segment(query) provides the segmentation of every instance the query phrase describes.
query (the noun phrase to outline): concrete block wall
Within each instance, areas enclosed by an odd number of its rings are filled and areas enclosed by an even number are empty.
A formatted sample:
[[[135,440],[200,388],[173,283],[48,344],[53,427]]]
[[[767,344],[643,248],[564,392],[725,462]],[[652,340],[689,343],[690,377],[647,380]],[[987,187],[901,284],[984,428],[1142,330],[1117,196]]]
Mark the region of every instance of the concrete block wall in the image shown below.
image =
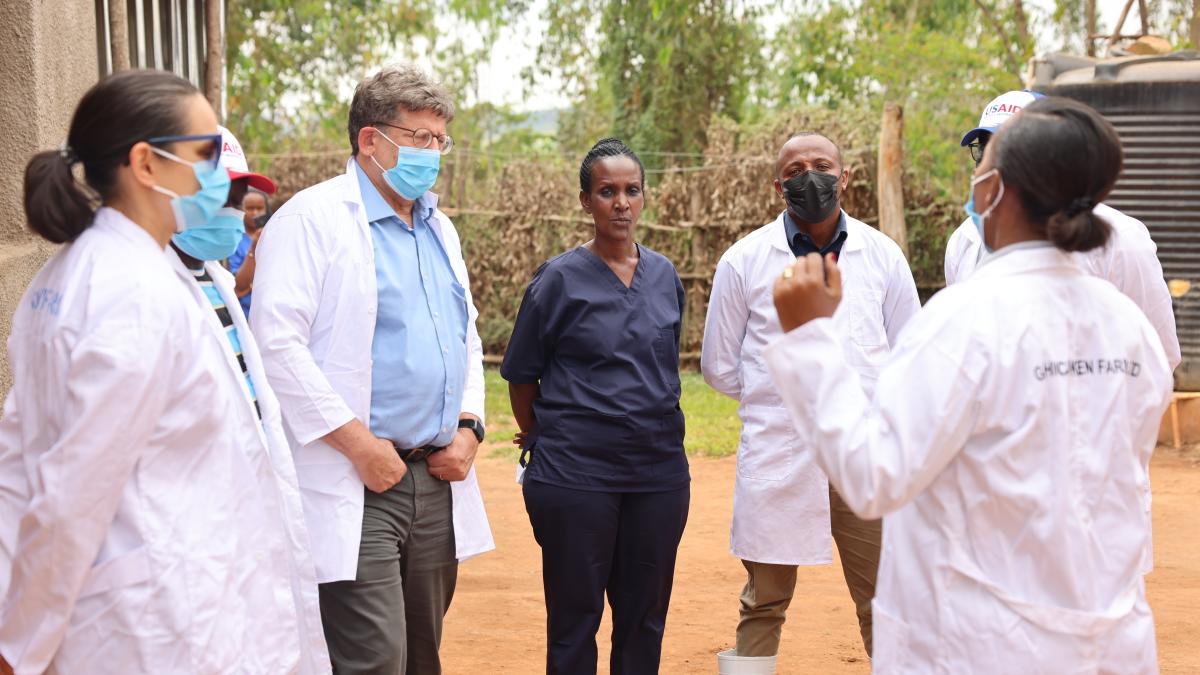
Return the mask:
[[[0,179],[0,339],[0,398],[12,386],[6,349],[13,311],[32,277],[57,248],[27,231],[22,204],[23,177],[26,160],[35,152],[57,147],[65,138],[75,104],[88,87],[98,80],[95,4],[93,0],[1,0],[0,5]]]

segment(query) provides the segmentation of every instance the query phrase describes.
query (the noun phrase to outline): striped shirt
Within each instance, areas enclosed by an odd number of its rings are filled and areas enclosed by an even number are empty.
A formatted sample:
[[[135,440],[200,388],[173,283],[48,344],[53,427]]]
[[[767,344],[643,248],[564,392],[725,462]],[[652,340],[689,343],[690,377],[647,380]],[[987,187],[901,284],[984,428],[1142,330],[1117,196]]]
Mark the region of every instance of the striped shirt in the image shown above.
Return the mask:
[[[262,416],[253,382],[249,374],[239,337],[230,312],[206,268],[190,269],[198,284],[212,305],[225,331],[242,372],[250,396],[260,419]]]

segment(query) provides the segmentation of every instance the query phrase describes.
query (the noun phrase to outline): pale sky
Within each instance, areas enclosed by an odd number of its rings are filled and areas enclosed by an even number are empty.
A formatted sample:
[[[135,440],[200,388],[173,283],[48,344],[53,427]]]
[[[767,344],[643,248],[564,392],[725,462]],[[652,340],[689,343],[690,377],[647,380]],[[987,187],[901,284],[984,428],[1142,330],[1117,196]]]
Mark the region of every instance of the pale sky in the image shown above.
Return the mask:
[[[545,24],[541,19],[547,0],[535,0],[519,22],[504,29],[489,59],[481,69],[479,80],[479,99],[499,104],[509,104],[515,109],[523,112],[567,107],[571,102],[562,95],[559,83],[548,79],[541,79],[536,89],[527,95],[526,84],[521,75],[524,68],[534,65],[538,41],[545,30]],[[1097,0],[1100,27],[1107,28],[1115,22],[1124,4],[1124,0]],[[785,13],[779,9],[768,13],[764,20],[768,30],[773,31],[785,20]],[[1045,35],[1039,41],[1039,51],[1051,51],[1057,46],[1055,36]],[[1038,8],[1048,13],[1054,7],[1054,0],[1027,0],[1027,5]],[[1126,31],[1140,27],[1136,4],[1126,22]],[[765,0],[758,0],[755,4],[771,5]]]

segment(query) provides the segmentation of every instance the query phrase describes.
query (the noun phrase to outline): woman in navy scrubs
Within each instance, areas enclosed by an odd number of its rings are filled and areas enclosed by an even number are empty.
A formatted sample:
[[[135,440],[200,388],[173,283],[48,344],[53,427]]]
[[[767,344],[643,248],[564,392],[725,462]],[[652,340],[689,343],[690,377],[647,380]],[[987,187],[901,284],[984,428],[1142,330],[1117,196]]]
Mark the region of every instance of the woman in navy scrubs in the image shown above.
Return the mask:
[[[517,440],[529,458],[522,482],[525,503],[542,556],[547,622],[547,673],[596,673],[597,655],[595,636],[601,621],[606,590],[612,610],[611,674],[657,673],[678,545],[685,526],[690,496],[690,477],[683,445],[684,419],[680,408],[679,347],[684,291],[673,264],[663,256],[636,243],[634,230],[644,203],[644,170],[638,157],[618,139],[604,139],[591,148],[580,168],[580,202],[595,224],[594,239],[543,264],[527,288],[500,373],[509,382],[512,407],[522,434]]]

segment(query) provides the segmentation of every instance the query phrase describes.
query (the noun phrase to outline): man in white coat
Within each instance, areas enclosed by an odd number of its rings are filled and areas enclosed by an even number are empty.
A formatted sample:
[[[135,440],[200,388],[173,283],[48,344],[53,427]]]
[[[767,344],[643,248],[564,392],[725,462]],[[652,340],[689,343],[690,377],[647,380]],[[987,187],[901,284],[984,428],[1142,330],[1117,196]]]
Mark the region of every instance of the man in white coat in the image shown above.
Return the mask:
[[[255,300],[252,322],[269,379],[283,409],[284,426],[295,457],[319,581],[322,618],[335,672],[342,674],[440,674],[439,650],[443,620],[454,593],[458,561],[494,548],[472,463],[483,436],[484,390],[481,347],[458,235],[431,191],[443,155],[453,144],[446,131],[455,109],[446,91],[414,66],[389,67],[362,82],[354,92],[348,128],[352,154],[345,173],[298,193],[271,218],[256,249]]]
[[[1097,204],[1092,211],[1112,225],[1113,232],[1107,245],[1076,256],[1081,267],[1086,272],[1109,281],[1137,304],[1149,319],[1160,339],[1172,371],[1181,361],[1181,351],[1177,334],[1171,298],[1157,254],[1157,248],[1144,223],[1105,204]],[[963,136],[961,146],[969,148],[977,166],[981,161],[984,149],[998,129],[1018,112],[1042,95],[1031,91],[1009,91],[995,98],[985,107],[978,125]],[[944,267],[947,287],[961,282],[972,274],[987,253],[978,231],[968,218],[955,230],[947,244]]]
[[[838,147],[822,134],[804,133],[787,140],[778,156],[774,189],[787,208],[777,219],[736,242],[722,257],[716,269],[707,315],[701,363],[705,379],[715,390],[738,400],[743,427],[739,444],[731,542],[732,553],[742,559],[749,577],[742,595],[736,651],[720,655],[732,669],[740,659],[775,661],[786,613],[795,589],[797,566],[831,563],[832,538],[836,540],[867,653],[871,652],[871,606],[880,552],[881,520],[866,521],[853,514],[813,461],[768,374],[762,353],[765,346],[782,334],[772,299],[772,288],[781,270],[806,253],[836,254],[847,278],[846,298],[834,319],[848,358],[860,374],[868,394],[902,327],[920,307],[912,274],[898,245],[875,229],[843,213],[839,202],[849,177]]]

